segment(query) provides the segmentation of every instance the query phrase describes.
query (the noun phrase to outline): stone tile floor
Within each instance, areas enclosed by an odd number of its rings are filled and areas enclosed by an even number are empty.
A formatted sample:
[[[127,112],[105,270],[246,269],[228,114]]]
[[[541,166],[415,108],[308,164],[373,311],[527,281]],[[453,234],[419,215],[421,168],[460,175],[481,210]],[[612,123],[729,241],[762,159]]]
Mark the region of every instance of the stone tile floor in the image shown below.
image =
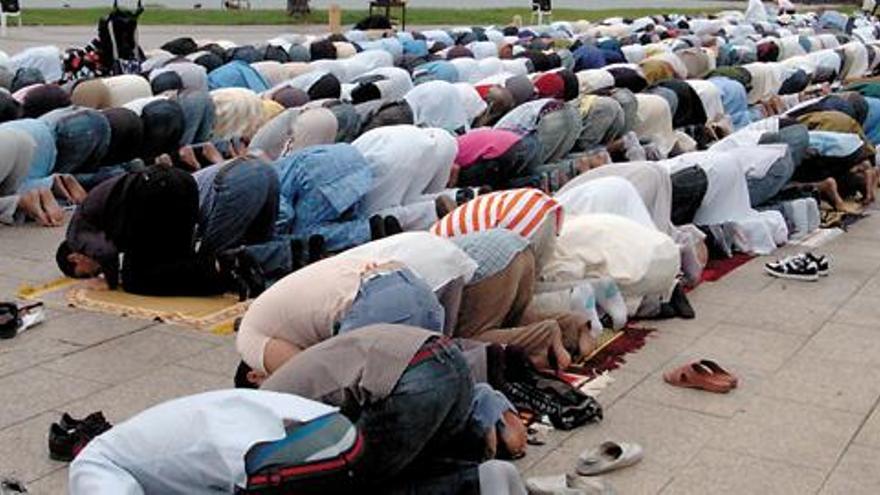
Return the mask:
[[[535,447],[517,464],[526,476],[561,473],[572,468],[578,452],[606,439],[634,441],[646,447],[643,463],[607,477],[621,494],[880,494],[880,304],[880,215],[877,211],[821,250],[834,256],[833,275],[814,284],[771,280],[761,272],[763,258],[752,261],[718,282],[702,286],[690,295],[698,317],[691,321],[664,321],[642,351],[629,356],[627,364],[611,374],[616,380],[599,398],[606,410],[606,421],[570,432],[553,432],[547,445]],[[47,427],[64,410],[79,415],[101,409],[114,424],[160,401],[187,394],[230,386],[237,359],[231,337],[219,337],[175,326],[78,311],[65,306],[59,298],[47,299],[49,322],[9,341],[0,341],[0,475],[13,474],[28,482],[33,494],[65,493],[67,466],[47,459]],[[58,275],[53,262],[54,247],[64,229],[0,228],[0,299],[11,299],[20,284],[45,281]],[[661,379],[662,370],[695,357],[715,358],[741,376],[741,387],[726,396],[668,387]]]

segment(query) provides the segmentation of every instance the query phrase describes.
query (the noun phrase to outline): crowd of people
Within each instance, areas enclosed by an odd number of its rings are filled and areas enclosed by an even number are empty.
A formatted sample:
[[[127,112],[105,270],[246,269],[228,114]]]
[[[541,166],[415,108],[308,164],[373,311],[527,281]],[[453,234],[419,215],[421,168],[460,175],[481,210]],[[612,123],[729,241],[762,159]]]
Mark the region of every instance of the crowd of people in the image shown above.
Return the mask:
[[[543,370],[564,370],[592,353],[604,328],[622,329],[630,319],[694,318],[685,292],[698,284],[708,260],[740,253],[763,255],[873,203],[879,181],[875,148],[880,139],[880,24],[870,15],[795,11],[784,1],[778,10],[751,0],[747,10],[696,16],[674,15],[517,27],[463,27],[406,32],[354,30],[325,36],[285,35],[253,45],[179,38],[149,50],[129,73],[89,78],[54,46],[32,48],[0,58],[0,222],[62,226],[66,208],[75,207],[55,258],[62,273],[75,278],[103,277],[109,288],[150,296],[199,296],[235,292],[252,303],[235,328],[241,363],[233,378],[237,389],[182,398],[150,409],[90,441],[70,468],[71,493],[348,493],[356,489],[408,493],[524,493],[524,485],[513,465],[492,459],[516,458],[526,451],[526,430],[516,410],[550,411],[556,427],[571,427],[602,418],[598,404]],[[822,267],[802,256],[775,264],[773,275],[808,279]]]

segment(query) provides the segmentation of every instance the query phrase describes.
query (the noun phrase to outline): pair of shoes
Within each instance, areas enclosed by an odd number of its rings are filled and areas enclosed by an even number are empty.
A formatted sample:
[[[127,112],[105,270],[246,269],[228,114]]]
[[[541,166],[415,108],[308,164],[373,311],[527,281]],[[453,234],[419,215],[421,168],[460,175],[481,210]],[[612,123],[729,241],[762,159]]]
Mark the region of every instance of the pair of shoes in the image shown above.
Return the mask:
[[[60,421],[50,426],[48,441],[49,457],[54,460],[65,462],[71,462],[91,440],[110,429],[112,427],[100,411],[91,414],[81,420],[75,419],[65,412],[62,416]]]
[[[244,301],[250,298],[254,298],[261,294],[266,288],[266,282],[262,270],[256,261],[248,254],[244,248],[240,247],[222,252],[216,255],[221,274],[226,276],[237,289],[240,301]]]
[[[395,235],[403,232],[403,228],[396,217],[390,215],[383,217],[377,214],[370,217],[369,222],[371,236],[371,240],[377,240]]]
[[[704,359],[699,361],[688,363],[672,370],[668,371],[663,375],[664,381],[674,386],[697,389],[717,393],[727,393],[738,386],[738,378],[713,361]]]
[[[815,255],[812,253],[808,252],[794,255],[769,263],[765,264],[764,270],[768,275],[779,278],[808,281],[816,281],[821,276],[827,276],[830,271],[830,261],[826,255]]]

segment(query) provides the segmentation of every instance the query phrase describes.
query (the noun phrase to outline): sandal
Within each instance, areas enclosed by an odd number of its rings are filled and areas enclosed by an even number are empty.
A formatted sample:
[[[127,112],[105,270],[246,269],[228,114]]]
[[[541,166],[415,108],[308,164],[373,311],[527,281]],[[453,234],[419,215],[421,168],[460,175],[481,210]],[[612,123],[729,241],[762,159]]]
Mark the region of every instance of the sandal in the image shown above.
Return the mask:
[[[723,368],[715,362],[711,360],[704,360],[699,360],[699,364],[706,368],[710,371],[715,375],[728,381],[734,389],[738,386],[738,378]]]
[[[665,381],[672,385],[687,388],[693,388],[707,391],[715,393],[728,393],[733,387],[732,383],[723,377],[715,374],[707,368],[697,362],[693,362],[682,366],[673,370],[667,371],[663,376]]]

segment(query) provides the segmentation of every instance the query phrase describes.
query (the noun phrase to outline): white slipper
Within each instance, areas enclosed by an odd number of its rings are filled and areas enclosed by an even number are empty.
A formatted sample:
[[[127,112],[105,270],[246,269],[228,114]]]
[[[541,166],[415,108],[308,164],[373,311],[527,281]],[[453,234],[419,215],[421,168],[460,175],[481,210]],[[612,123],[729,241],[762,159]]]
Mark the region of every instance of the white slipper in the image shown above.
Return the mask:
[[[527,490],[530,495],[615,495],[616,492],[608,482],[600,478],[595,478],[587,479],[571,474],[561,474],[559,475],[530,478],[526,480],[526,486]]]
[[[592,476],[629,466],[637,463],[643,458],[643,449],[640,445],[633,443],[607,441],[595,448],[586,450],[578,458],[577,470],[578,474],[585,476]]]

